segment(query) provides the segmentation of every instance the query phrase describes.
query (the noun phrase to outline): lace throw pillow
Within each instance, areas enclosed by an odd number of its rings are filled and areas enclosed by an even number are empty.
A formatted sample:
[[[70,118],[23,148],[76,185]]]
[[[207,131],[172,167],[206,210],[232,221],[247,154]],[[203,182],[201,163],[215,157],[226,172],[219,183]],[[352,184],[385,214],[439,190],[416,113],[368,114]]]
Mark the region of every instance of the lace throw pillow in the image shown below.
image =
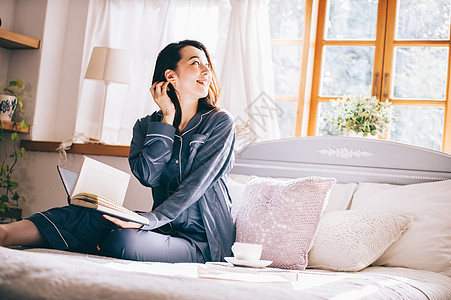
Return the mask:
[[[261,259],[274,261],[270,267],[304,270],[307,265],[307,254],[312,245],[329,191],[336,181],[332,178],[309,177],[285,181],[269,178],[252,177],[246,185],[243,196],[244,202],[238,214],[236,221],[236,227],[237,231],[236,240],[240,242],[254,243],[263,245],[262,255]]]
[[[349,210],[345,211],[338,211],[324,214],[320,222],[319,228],[311,250],[308,255],[309,262],[307,267],[339,271],[358,271],[368,266],[381,256],[401,235],[407,228],[410,222],[409,218],[403,216],[380,212],[360,211]]]

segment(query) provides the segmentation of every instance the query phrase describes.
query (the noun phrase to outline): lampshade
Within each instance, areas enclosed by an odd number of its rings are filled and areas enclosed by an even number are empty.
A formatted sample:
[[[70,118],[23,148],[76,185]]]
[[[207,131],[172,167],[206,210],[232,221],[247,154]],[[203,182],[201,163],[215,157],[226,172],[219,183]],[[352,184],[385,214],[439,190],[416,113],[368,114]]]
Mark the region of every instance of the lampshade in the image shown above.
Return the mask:
[[[91,56],[85,76],[85,78],[90,79],[103,80],[107,84],[112,83],[110,82],[128,84],[130,81],[130,59],[128,54],[125,50],[102,47],[94,47]]]

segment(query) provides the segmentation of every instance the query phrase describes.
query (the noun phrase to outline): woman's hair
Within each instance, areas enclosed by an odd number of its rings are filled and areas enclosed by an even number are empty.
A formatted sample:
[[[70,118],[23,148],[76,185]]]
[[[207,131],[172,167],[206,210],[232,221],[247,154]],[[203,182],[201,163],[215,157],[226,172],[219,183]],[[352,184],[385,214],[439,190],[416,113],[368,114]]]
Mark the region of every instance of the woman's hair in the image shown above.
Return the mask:
[[[218,100],[220,91],[219,81],[213,68],[210,56],[205,46],[200,42],[193,40],[183,40],[183,41],[172,43],[166,46],[158,55],[156,62],[152,83],[166,81],[165,75],[165,71],[169,69],[176,71],[178,63],[182,57],[181,53],[181,49],[187,46],[192,46],[197,48],[205,53],[210,69],[212,76],[207,96],[199,99],[199,104],[212,108],[217,108],[216,104]],[[168,95],[174,104],[176,111],[176,115],[174,121],[173,126],[177,128],[181,121],[181,110],[178,97],[176,92],[171,83],[167,87],[169,87]]]

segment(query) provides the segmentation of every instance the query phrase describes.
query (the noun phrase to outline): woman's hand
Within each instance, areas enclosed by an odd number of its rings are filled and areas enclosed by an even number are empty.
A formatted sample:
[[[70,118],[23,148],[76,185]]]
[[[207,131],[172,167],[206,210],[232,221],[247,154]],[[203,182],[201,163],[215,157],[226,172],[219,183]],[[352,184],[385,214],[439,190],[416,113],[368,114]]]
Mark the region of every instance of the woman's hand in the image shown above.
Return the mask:
[[[155,102],[160,108],[163,114],[163,118],[162,122],[172,125],[175,117],[175,111],[176,113],[175,107],[167,93],[168,89],[169,81],[162,82],[157,82],[152,85],[150,89],[151,94]]]
[[[112,222],[118,226],[119,227],[127,229],[138,229],[142,227],[143,225],[141,224],[129,221],[125,221],[118,218],[113,217],[108,215],[103,215],[104,218]]]

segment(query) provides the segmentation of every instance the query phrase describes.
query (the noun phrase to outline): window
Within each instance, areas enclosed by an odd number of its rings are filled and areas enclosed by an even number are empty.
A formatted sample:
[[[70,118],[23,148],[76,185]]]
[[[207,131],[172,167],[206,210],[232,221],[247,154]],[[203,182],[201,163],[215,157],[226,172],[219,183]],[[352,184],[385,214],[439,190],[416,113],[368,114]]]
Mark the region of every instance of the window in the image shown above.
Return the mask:
[[[450,0],[357,0],[297,1],[291,0],[292,6],[297,5],[303,7],[296,10],[286,4],[276,6],[275,1],[270,1],[270,20],[272,24],[273,54],[276,72],[285,74],[275,77],[277,100],[280,105],[284,99],[298,104],[285,109],[292,115],[297,108],[298,116],[295,120],[284,115],[284,135],[337,135],[321,118],[321,114],[330,109],[329,100],[348,94],[376,95],[381,101],[389,100],[394,104],[397,115],[395,131],[391,132],[388,139],[440,150],[451,152],[451,106],[449,98],[450,72],[449,68],[450,56]],[[303,36],[292,37],[292,33],[298,31],[299,24],[290,19],[304,20],[304,30],[299,32],[309,33],[307,26],[315,27],[314,49],[307,49],[308,41],[302,41]],[[300,54],[283,53],[282,49],[290,43],[293,48],[295,42],[304,46]],[[284,24],[291,29],[285,30],[291,34],[287,37],[277,37],[277,24]],[[297,85],[289,85],[283,76],[300,79]],[[313,61],[310,76],[305,59],[313,56]],[[286,9],[297,14],[297,18],[284,11]]]
[[[269,0],[269,11],[270,31],[272,42],[272,53],[274,69],[276,104],[281,111],[278,119],[281,138],[293,137],[295,134],[295,128],[296,110],[298,103],[298,97],[300,78],[300,71],[304,22],[304,18],[305,0],[291,0],[287,1],[273,0]]]

